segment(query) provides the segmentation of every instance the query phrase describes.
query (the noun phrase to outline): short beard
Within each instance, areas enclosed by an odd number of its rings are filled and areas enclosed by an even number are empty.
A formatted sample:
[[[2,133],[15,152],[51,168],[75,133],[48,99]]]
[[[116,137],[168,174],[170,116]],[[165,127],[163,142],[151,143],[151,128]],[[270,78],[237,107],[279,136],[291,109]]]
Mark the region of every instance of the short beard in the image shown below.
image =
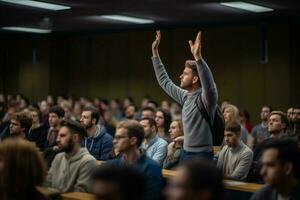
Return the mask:
[[[61,150],[66,153],[70,153],[74,148],[74,144],[71,138],[70,139],[67,144],[67,146],[62,148]]]

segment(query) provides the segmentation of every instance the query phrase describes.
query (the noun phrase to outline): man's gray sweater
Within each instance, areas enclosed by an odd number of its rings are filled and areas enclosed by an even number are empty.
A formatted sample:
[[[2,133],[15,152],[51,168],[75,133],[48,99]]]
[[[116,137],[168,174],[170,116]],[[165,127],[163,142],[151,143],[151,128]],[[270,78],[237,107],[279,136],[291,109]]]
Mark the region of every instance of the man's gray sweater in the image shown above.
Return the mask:
[[[190,152],[212,152],[212,135],[208,123],[207,123],[197,107],[196,103],[196,99],[201,96],[204,105],[211,119],[211,123],[213,120],[214,114],[216,110],[218,97],[217,89],[211,72],[205,61],[201,58],[200,60],[196,62],[198,73],[200,80],[202,88],[198,89],[197,91],[189,92],[175,85],[170,79],[159,57],[153,57],[152,60],[155,72],[159,85],[163,88],[166,93],[182,106],[182,119],[184,131],[184,150]]]

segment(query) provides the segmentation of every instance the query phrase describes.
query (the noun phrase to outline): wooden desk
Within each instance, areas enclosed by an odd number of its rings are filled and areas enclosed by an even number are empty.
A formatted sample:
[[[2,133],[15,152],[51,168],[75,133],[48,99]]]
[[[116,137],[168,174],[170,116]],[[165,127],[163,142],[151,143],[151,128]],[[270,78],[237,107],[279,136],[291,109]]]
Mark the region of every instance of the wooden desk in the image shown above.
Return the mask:
[[[95,196],[91,194],[87,193],[79,192],[72,192],[68,193],[65,193],[61,194],[63,200],[94,200],[95,198]]]
[[[242,182],[230,180],[224,180],[224,185],[225,189],[229,190],[233,190],[245,192],[249,192],[251,193],[255,192],[260,189],[260,188],[264,186],[261,184],[252,183]],[[168,170],[164,169],[162,171],[164,179],[165,178],[169,178],[175,176],[176,176],[176,171],[172,170]]]

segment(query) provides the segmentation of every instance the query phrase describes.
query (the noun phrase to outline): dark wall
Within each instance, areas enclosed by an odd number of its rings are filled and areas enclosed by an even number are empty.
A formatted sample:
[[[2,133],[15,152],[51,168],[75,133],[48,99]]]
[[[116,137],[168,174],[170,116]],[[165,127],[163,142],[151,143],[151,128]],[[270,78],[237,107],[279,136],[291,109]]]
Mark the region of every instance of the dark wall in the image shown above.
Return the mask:
[[[129,94],[139,101],[144,95],[149,95],[159,101],[167,97],[157,84],[154,74],[151,61],[151,44],[155,36],[154,31],[127,31],[116,33],[81,34],[42,36],[33,38],[32,36],[0,36],[0,65],[1,69],[0,78],[0,93],[11,94],[22,93],[34,101],[44,98],[47,94],[58,95],[63,94],[81,96],[111,98],[121,98]],[[299,69],[298,48],[300,43],[300,30],[298,24],[267,24],[268,54],[268,64],[261,64],[261,27],[257,25],[207,28],[203,30],[203,54],[212,70],[218,87],[220,100],[228,99],[235,104],[247,108],[256,122],[260,108],[264,104],[269,104],[276,108],[285,110],[289,105],[300,102],[298,74],[299,76]],[[183,69],[184,61],[192,58],[187,40],[194,39],[197,29],[173,29],[171,30],[162,30],[162,39],[160,47],[160,54],[170,76],[177,85],[179,81],[179,76]],[[36,64],[33,58],[33,51],[36,47]]]

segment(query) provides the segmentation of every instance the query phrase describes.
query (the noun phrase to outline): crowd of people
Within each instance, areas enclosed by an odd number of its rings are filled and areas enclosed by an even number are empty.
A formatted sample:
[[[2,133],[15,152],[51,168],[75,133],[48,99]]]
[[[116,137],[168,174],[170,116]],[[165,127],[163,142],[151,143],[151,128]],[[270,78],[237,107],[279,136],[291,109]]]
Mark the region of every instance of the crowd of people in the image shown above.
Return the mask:
[[[180,87],[175,85],[170,79],[159,55],[158,47],[161,41],[161,34],[158,30],[152,46],[152,61],[157,81],[162,88],[173,100],[165,100],[159,103],[148,96],[142,99],[139,105],[130,97],[125,97],[121,102],[118,98],[111,100],[96,98],[58,96],[58,97],[49,96],[45,99],[37,102],[31,102],[22,95],[0,95],[0,199],[46,199],[35,187],[39,185],[53,188],[61,192],[80,191],[94,193],[98,199],[220,199],[226,199],[224,192],[223,179],[263,183],[268,184],[253,195],[251,199],[300,199],[300,106],[292,106],[285,112],[273,109],[268,105],[262,105],[260,116],[261,122],[254,126],[250,124],[248,111],[238,107],[229,101],[225,101],[218,107],[218,90],[211,71],[201,54],[201,31],[197,35],[195,41],[189,41],[190,49],[194,59],[186,61],[183,73],[180,77]],[[178,173],[166,183],[162,175],[162,169],[175,169]],[[213,152],[213,146],[220,146],[220,152]],[[216,137],[221,137],[221,143],[216,145],[215,141]],[[216,120],[220,120],[219,129],[215,128]],[[106,163],[99,165],[102,160]]]

